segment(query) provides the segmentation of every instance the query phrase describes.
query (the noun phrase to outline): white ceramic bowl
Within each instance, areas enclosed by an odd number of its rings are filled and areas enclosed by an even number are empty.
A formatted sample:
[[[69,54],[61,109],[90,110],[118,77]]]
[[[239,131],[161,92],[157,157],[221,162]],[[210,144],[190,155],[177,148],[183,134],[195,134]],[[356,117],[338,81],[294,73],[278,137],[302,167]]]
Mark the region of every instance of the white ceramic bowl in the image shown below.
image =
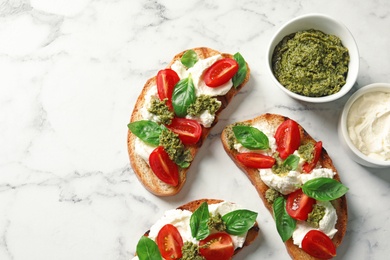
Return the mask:
[[[344,107],[339,119],[338,128],[338,134],[340,142],[346,151],[349,156],[356,162],[365,166],[376,168],[383,168],[390,167],[390,161],[381,160],[372,158],[364,154],[359,150],[355,146],[352,141],[348,133],[348,129],[347,125],[348,115],[353,104],[357,100],[364,95],[369,93],[376,92],[385,92],[390,93],[390,84],[384,83],[376,83],[365,86],[357,91],[349,98]]]
[[[267,66],[273,81],[277,86],[290,96],[296,99],[308,102],[319,103],[327,102],[335,100],[345,95],[352,88],[356,81],[359,69],[359,52],[355,41],[349,30],[340,22],[328,16],[321,14],[306,14],[290,21],[283,25],[275,34],[272,38],[267,49],[268,53],[267,60],[268,65]],[[328,96],[320,97],[309,97],[297,94],[289,90],[279,83],[279,82],[274,75],[272,69],[272,58],[275,47],[285,36],[303,30],[307,30],[309,29],[316,29],[330,35],[334,35],[340,38],[344,47],[348,48],[350,57],[349,68],[347,76],[346,83],[339,92]]]

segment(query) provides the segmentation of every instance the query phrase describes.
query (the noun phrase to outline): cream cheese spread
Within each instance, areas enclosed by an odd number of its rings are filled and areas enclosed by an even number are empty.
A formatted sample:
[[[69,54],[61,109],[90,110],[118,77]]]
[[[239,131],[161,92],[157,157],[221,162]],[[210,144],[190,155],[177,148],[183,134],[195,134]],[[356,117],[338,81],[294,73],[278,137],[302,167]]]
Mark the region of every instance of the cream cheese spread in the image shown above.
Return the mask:
[[[211,113],[207,110],[204,110],[199,116],[195,116],[187,115],[186,116],[187,119],[191,119],[196,121],[200,124],[207,128],[211,127],[212,123],[214,122],[215,116],[216,115],[209,114]]]
[[[153,85],[147,92],[144,97],[144,104],[145,104],[140,110],[141,115],[144,120],[150,120],[155,122],[160,123],[160,118],[156,115],[153,114],[148,111],[150,109],[152,102],[152,100],[157,99],[159,99],[157,91],[157,86],[155,85]]]
[[[219,54],[205,59],[198,60],[193,66],[187,70],[185,66],[181,62],[180,60],[176,60],[171,66],[171,69],[175,71],[178,75],[180,79],[187,78],[191,74],[195,88],[196,92],[196,96],[204,95],[213,96],[219,96],[224,95],[232,88],[233,84],[231,79],[224,84],[215,88],[208,87],[205,83],[202,76],[205,70],[215,63],[215,62],[219,60],[223,57]]]
[[[293,243],[301,248],[301,244],[304,237],[309,231],[314,229],[319,230],[325,233],[328,237],[333,238],[337,231],[335,227],[337,221],[337,217],[336,210],[330,202],[326,201],[321,202],[317,201],[318,205],[325,207],[325,214],[323,218],[319,222],[319,228],[315,228],[311,226],[307,222],[303,221],[297,221],[297,225],[292,237],[293,239]]]
[[[156,147],[152,146],[147,144],[137,137],[135,139],[135,146],[134,144],[135,149],[135,153],[138,155],[149,165],[149,157],[150,155]]]
[[[184,242],[188,241],[193,243],[198,244],[199,241],[192,237],[191,233],[190,224],[190,220],[192,212],[187,210],[173,209],[165,212],[164,216],[157,221],[150,229],[149,238],[155,240],[160,230],[163,226],[167,224],[171,224],[175,226],[178,230]],[[218,213],[224,215],[235,210],[242,209],[236,204],[229,202],[223,202],[209,205],[209,210],[210,214],[214,214]],[[232,239],[235,248],[242,247],[245,241],[247,233],[238,236],[234,235],[230,235]]]
[[[381,160],[390,161],[390,93],[383,92],[379,92],[368,93],[357,99],[350,108],[347,120],[348,133],[352,142],[361,152],[370,157]]]

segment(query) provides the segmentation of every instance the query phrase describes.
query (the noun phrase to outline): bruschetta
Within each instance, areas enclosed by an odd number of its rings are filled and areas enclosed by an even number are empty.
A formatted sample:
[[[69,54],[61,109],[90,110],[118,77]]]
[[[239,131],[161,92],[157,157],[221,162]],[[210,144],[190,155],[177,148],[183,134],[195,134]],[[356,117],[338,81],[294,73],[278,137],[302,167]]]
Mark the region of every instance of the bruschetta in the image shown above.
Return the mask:
[[[202,199],[193,201],[181,206],[176,209],[168,210],[146,233],[141,236],[136,248],[136,255],[133,260],[138,259],[170,259],[174,260],[179,259],[204,259],[209,260],[230,259],[245,247],[252,243],[258,235],[259,227],[256,219],[258,214],[257,213],[241,207],[234,203],[216,199]]]
[[[253,119],[232,124],[224,128],[221,137],[224,149],[237,166],[246,174],[253,184],[265,205],[275,219],[276,228],[290,255],[294,259],[312,260],[317,259],[328,259],[336,256],[336,249],[341,243],[347,229],[347,203],[345,194],[348,188],[341,183],[340,177],[331,159],[320,141],[315,141],[295,120],[276,114],[263,114]]]
[[[128,125],[128,136],[127,140],[130,162],[133,170],[142,184],[152,193],[159,196],[171,196],[177,194],[182,188],[186,180],[186,175],[191,163],[213,126],[217,123],[219,114],[230,103],[232,99],[249,80],[250,70],[240,52],[233,55],[219,52],[205,47],[186,50],[176,55],[166,68],[157,72],[155,76],[147,80],[137,100]]]

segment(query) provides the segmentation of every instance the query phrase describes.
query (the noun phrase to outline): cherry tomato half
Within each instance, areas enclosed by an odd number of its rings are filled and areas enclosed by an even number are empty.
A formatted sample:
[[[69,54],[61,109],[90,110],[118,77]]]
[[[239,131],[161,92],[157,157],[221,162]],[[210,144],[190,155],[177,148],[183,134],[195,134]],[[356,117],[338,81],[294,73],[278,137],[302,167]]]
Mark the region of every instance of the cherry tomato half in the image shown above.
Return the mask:
[[[172,102],[172,96],[174,88],[176,84],[180,79],[176,72],[174,70],[170,69],[163,69],[165,70],[160,70],[157,75],[157,89],[160,100],[167,98],[168,100],[166,104],[171,110],[173,109]]]
[[[171,224],[165,224],[160,230],[156,238],[156,242],[161,253],[164,259],[170,259],[174,260],[182,258],[182,254],[183,240],[177,228]]]
[[[310,162],[305,162],[302,167],[304,172],[306,173],[310,173],[313,170],[317,163],[320,157],[322,150],[322,142],[320,141],[315,144],[313,154],[313,160]]]
[[[285,159],[290,155],[296,150],[299,148],[300,144],[300,133],[298,125],[295,121],[289,119],[285,121],[277,128],[277,129],[275,133],[275,137],[277,148],[276,150],[278,151],[281,158]]]
[[[174,186],[178,185],[179,177],[178,171],[178,167],[169,157],[169,156],[162,146],[159,146],[153,150],[149,157],[149,163],[152,170],[159,179],[164,182],[173,186]]]
[[[216,233],[209,235],[206,239],[199,241],[199,251],[202,256],[207,260],[219,260],[223,259],[226,260],[231,259],[234,254],[234,245],[232,239],[229,234],[222,232],[218,232],[220,233]]]
[[[182,144],[189,145],[196,144],[199,140],[202,134],[202,127],[197,121],[189,119],[184,118],[180,118],[174,117],[171,124],[166,126],[169,129],[175,133],[179,135],[179,139],[184,143]]]
[[[318,230],[310,230],[305,236],[302,241],[302,248],[305,252],[314,257],[322,259],[328,259],[332,258],[337,255],[336,254],[336,249],[331,239],[324,233]]]
[[[286,210],[289,215],[293,218],[299,220],[305,221],[308,217],[308,214],[313,210],[313,206],[315,203],[315,199],[309,197],[305,194],[302,191],[302,189],[298,189],[288,195],[286,205]]]
[[[257,153],[253,153],[249,152],[250,153],[240,153],[236,156],[238,160],[239,161],[246,166],[252,168],[271,168],[275,163],[275,158],[265,155]]]
[[[206,85],[213,88],[220,86],[225,83],[229,81],[237,72],[239,67],[237,62],[233,59],[229,58],[225,58],[217,61],[205,71],[204,76],[204,80]]]

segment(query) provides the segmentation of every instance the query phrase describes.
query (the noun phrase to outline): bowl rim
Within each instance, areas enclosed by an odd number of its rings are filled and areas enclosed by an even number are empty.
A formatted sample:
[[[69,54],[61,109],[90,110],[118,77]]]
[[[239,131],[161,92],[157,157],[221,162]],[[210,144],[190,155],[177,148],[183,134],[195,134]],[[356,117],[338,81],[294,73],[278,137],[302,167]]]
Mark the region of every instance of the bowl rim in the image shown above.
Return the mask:
[[[320,13],[309,13],[294,18],[286,22],[281,26],[279,28],[270,39],[267,49],[267,63],[267,67],[272,79],[277,86],[283,91],[290,96],[298,100],[314,103],[323,103],[333,101],[340,98],[349,92],[356,82],[358,76],[360,63],[359,59],[360,57],[358,47],[356,41],[353,36],[349,29],[340,21],[328,15]],[[338,28],[344,32],[343,36],[337,35],[336,36],[342,38],[342,40],[348,39],[351,44],[348,48],[352,61],[350,60],[348,67],[349,69],[346,83],[339,92],[327,96],[319,97],[309,97],[295,93],[289,90],[282,85],[276,78],[273,73],[272,68],[272,57],[275,47],[285,35],[280,36],[281,32],[295,23],[304,20],[312,20],[314,19],[323,19],[335,24]],[[313,26],[314,30],[316,28]]]
[[[349,136],[347,126],[347,120],[349,112],[351,107],[357,99],[368,93],[378,92],[383,91],[390,93],[390,83],[372,83],[362,87],[352,94],[345,104],[342,111],[340,119],[340,128],[342,135],[342,137],[350,150],[358,157],[363,160],[373,165],[384,167],[390,167],[390,161],[385,161],[373,158],[366,155],[362,152],[354,145]]]

